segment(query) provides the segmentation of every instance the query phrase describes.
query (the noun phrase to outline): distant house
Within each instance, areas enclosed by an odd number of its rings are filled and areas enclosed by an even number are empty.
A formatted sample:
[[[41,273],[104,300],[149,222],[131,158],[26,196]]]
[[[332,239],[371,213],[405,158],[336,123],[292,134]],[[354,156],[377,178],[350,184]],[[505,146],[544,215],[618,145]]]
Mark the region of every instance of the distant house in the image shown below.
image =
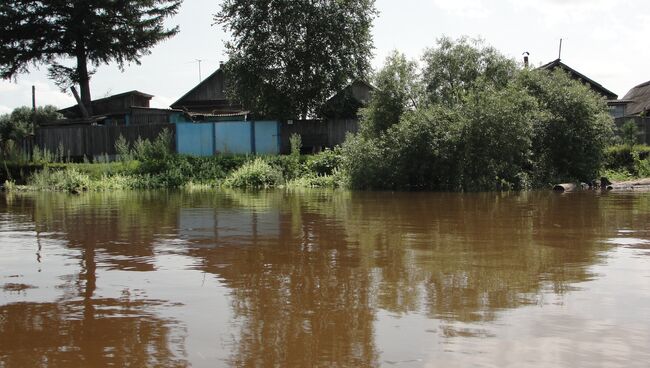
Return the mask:
[[[197,155],[209,155],[223,153],[289,153],[289,139],[292,134],[299,134],[302,138],[303,152],[317,152],[324,148],[341,144],[345,139],[346,133],[358,131],[358,110],[367,104],[374,87],[365,81],[357,80],[352,82],[329,99],[318,112],[322,119],[302,120],[292,120],[288,117],[284,119],[255,121],[251,117],[255,115],[244,106],[228,99],[225,90],[227,82],[227,76],[223,66],[190,90],[170,106],[173,110],[183,110],[183,121],[177,121],[177,148],[179,152]]]
[[[650,144],[650,81],[638,85],[631,89],[621,100],[613,101],[609,103],[612,115],[615,119],[616,126],[620,128],[625,123],[631,121],[636,124],[639,132],[638,143]]]
[[[609,101],[617,100],[618,95],[602,86],[602,85],[591,79],[562,62],[560,58],[539,67],[539,69],[544,70],[554,70],[559,69],[563,70],[568,73],[570,77],[581,82],[586,84],[595,92],[600,95],[605,99]]]
[[[136,90],[134,90],[91,101],[93,116],[90,120],[83,120],[81,111],[78,104],[58,111],[67,119],[61,121],[53,122],[54,125],[62,125],[80,123],[84,124],[93,123],[108,125],[155,124],[171,123],[182,112],[165,109],[150,108],[150,102],[153,96]]]
[[[373,92],[376,88],[365,80],[357,79],[340,91],[332,96],[324,105],[320,113],[322,117],[326,118],[349,119],[356,119],[360,108],[366,107],[369,102]]]
[[[182,110],[193,116],[201,117],[220,117],[241,118],[246,116],[248,112],[243,110],[242,106],[231,101],[227,98],[225,93],[226,79],[223,64],[219,69],[198,84],[171,105],[172,109]]]
[[[182,118],[183,112],[166,109],[150,108],[150,102],[153,96],[139,91],[134,90],[91,101],[93,116],[84,119],[78,105],[59,110],[64,119],[43,123],[37,127],[34,138],[34,145],[42,149],[52,152],[62,151],[72,159],[107,157],[115,157],[116,153],[115,143],[121,137],[131,144],[140,139],[154,140],[163,130],[175,135],[175,123]]]
[[[649,117],[650,113],[650,81],[638,85],[631,89],[622,99],[617,101],[619,107],[616,113],[618,119],[619,118],[641,116]]]

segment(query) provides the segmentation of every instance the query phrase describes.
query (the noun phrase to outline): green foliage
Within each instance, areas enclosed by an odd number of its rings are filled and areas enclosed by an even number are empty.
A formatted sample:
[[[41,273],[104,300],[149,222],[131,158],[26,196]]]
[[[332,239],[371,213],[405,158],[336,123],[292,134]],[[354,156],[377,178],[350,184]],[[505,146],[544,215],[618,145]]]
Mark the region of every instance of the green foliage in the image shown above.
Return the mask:
[[[637,145],[638,141],[639,130],[635,121],[633,120],[627,120],[620,128],[620,134],[623,144],[630,146]]]
[[[319,1],[298,0],[290,1],[242,0],[224,0],[215,20],[233,35],[233,40],[225,45],[229,60],[225,67],[229,80],[228,94],[248,108],[264,116],[275,118],[306,117],[313,114],[328,98],[352,80],[364,77],[370,69],[370,60],[372,56],[372,43],[371,26],[376,13],[373,0]]]
[[[532,157],[533,123],[538,116],[537,101],[525,92],[513,86],[510,86],[499,91],[489,87],[482,90],[469,93],[467,100],[460,109],[461,121],[461,135],[458,143],[461,154],[455,158],[462,164],[463,190],[523,189],[529,185],[525,172],[529,167]]]
[[[50,76],[63,90],[79,82],[81,89],[81,97],[86,107],[90,109],[90,97],[89,80],[92,73],[87,67],[116,62],[120,68],[129,63],[139,63],[140,58],[148,53],[155,44],[172,36],[178,32],[178,28],[164,29],[164,19],[176,13],[181,5],[181,0],[155,0],[108,1],[102,0],[64,1],[4,0],[0,6],[0,50],[0,77],[7,79],[28,71],[28,67],[35,64],[49,65]],[[71,68],[57,63],[58,59],[72,59],[76,61],[76,67]]]
[[[171,150],[172,140],[173,139],[171,133],[165,128],[154,141],[138,138],[135,143],[132,154],[134,158],[142,163],[142,170],[146,172],[159,172],[168,167],[173,155]]]
[[[306,167],[308,172],[312,172],[318,175],[330,175],[340,168],[342,163],[341,149],[337,147],[333,150],[327,148],[321,152],[308,158],[306,162]]]
[[[613,135],[613,121],[607,110],[605,101],[585,85],[572,79],[560,69],[553,72],[543,71],[523,71],[516,82],[538,101],[541,115],[534,124],[533,153],[536,158],[535,176],[539,182],[550,182],[564,180],[590,181],[597,177],[603,161],[603,153]]]
[[[640,160],[644,160],[650,158],[650,146],[642,145],[628,146],[630,145],[616,145],[607,147],[604,152],[604,167],[606,170],[619,171],[626,171],[632,175],[633,172],[636,176],[635,167],[635,162],[633,153],[637,153]]]
[[[230,174],[225,180],[223,185],[228,188],[239,188],[256,189],[277,187],[283,183],[282,175],[280,171],[270,165],[261,158],[256,158],[256,159],[245,164]]]
[[[133,155],[132,150],[130,145],[124,137],[124,136],[120,135],[117,140],[115,144],[115,148],[120,160],[126,162],[133,160]]]
[[[413,190],[436,189],[458,190],[459,175],[457,162],[453,161],[458,149],[456,145],[461,133],[460,127],[454,123],[460,118],[454,112],[440,108],[418,110],[405,116],[400,123],[392,126],[375,138],[361,134],[348,136],[342,148],[342,168],[347,175],[350,187],[365,189],[406,189]]]
[[[90,177],[86,174],[82,173],[75,169],[53,170],[46,168],[44,170],[34,173],[28,181],[28,185],[37,190],[44,190],[61,191],[73,193],[76,193],[88,190],[90,187],[91,182]]]
[[[512,79],[517,70],[515,62],[499,53],[495,48],[484,45],[483,40],[475,40],[464,37],[457,40],[444,37],[437,41],[437,47],[426,50],[423,58],[424,66],[422,77],[426,92],[426,99],[433,104],[441,104],[452,107],[463,102],[467,93],[473,90],[480,89],[487,85],[497,89],[505,88]]]
[[[634,168],[636,172],[639,177],[646,177],[644,178],[650,177],[650,158],[646,157],[645,159],[641,159],[639,152],[633,150],[632,154],[634,161]]]
[[[43,123],[59,119],[62,116],[57,112],[57,108],[50,105],[42,107],[38,107],[35,111],[28,107],[20,107],[13,110],[11,114],[5,114],[0,116],[0,157],[6,159],[13,160],[22,155],[17,144],[25,138],[33,133],[34,124],[39,125]]]
[[[369,104],[362,112],[362,129],[369,134],[377,134],[398,123],[403,113],[416,108],[421,94],[419,90],[420,86],[417,73],[417,62],[407,60],[406,56],[395,51],[391,55],[387,57],[384,67],[380,70],[374,78],[374,83],[377,88],[374,92]]]
[[[408,98],[387,98],[380,93],[375,94],[371,103],[373,112],[386,111],[375,115],[374,122],[366,117],[365,124],[380,129],[362,129],[359,135],[349,137],[343,147],[343,168],[352,187],[378,189],[439,190],[470,190],[520,189],[568,180],[590,181],[597,178],[602,164],[604,147],[610,142],[612,122],[603,100],[584,85],[572,79],[563,72],[517,70],[515,62],[477,41],[441,39],[437,48],[428,50],[424,58],[425,65],[421,81],[409,84],[426,86],[415,100],[422,103],[412,105]],[[386,71],[396,66],[387,65]]]

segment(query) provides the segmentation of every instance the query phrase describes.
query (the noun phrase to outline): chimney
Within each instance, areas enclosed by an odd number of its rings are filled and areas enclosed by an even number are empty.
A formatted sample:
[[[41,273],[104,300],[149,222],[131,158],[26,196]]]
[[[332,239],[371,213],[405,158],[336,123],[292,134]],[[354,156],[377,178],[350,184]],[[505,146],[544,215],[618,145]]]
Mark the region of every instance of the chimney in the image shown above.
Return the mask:
[[[523,53],[524,57],[524,67],[527,68],[529,67],[529,57],[530,53],[529,52],[525,52]]]
[[[219,62],[219,67],[220,69],[224,67],[224,62],[222,61]]]

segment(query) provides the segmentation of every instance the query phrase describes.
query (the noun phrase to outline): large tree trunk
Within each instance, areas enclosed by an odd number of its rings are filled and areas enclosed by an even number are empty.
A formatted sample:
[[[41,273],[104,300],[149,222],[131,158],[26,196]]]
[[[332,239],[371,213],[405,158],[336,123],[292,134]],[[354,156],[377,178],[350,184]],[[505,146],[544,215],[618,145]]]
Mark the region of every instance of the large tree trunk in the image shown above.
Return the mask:
[[[84,46],[83,44],[77,44],[77,69],[79,81],[80,88],[81,100],[85,107],[87,112],[91,116],[93,115],[93,111],[91,101],[90,85],[89,83],[90,79],[87,66],[87,58]]]

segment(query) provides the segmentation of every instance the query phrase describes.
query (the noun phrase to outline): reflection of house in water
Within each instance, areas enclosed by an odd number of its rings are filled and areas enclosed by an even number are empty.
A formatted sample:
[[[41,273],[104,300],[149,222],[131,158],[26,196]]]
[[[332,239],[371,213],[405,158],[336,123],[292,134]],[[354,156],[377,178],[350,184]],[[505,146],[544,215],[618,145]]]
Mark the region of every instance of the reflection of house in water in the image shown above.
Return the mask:
[[[189,241],[195,246],[208,248],[218,246],[221,242],[243,244],[251,243],[257,240],[267,238],[277,239],[280,234],[280,212],[276,209],[270,209],[266,211],[244,211],[240,209],[212,208],[180,208],[178,225],[180,237]]]

